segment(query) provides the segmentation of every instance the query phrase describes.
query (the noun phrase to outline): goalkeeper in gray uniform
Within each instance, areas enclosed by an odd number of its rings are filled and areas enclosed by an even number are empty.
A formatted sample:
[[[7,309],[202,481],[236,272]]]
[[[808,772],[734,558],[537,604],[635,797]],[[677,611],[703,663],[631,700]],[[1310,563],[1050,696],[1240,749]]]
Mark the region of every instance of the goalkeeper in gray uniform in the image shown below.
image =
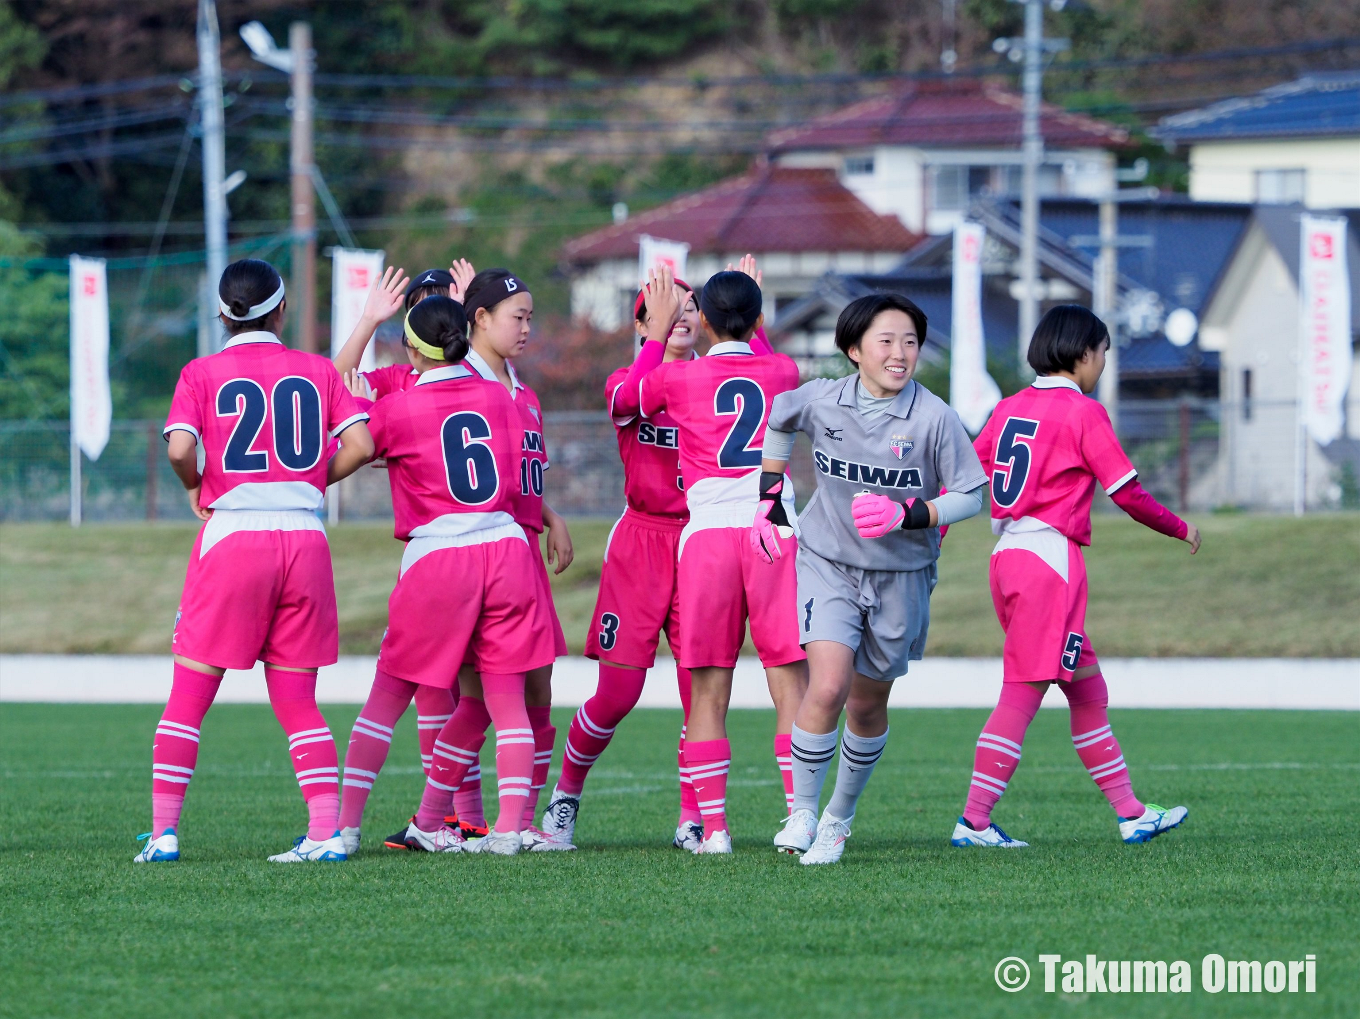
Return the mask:
[[[780,851],[802,854],[802,864],[835,863],[841,858],[859,797],[887,743],[887,702],[893,681],[922,656],[929,622],[929,599],[937,577],[941,526],[965,519],[981,511],[986,475],[956,412],[912,378],[926,337],[927,317],[914,303],[897,294],[862,297],[845,307],[836,324],[835,344],[859,369],[844,379],[818,379],[774,398],[763,445],[760,506],[751,535],[752,546],[766,562],[780,555],[780,527],[787,527],[779,495],[797,431],[811,438],[818,487],[799,519],[801,535],[797,555],[799,638],[807,653],[810,679],[792,730],[793,810],[773,842]],[[818,822],[819,797],[838,742],[837,725],[843,708],[847,713],[834,792]]]

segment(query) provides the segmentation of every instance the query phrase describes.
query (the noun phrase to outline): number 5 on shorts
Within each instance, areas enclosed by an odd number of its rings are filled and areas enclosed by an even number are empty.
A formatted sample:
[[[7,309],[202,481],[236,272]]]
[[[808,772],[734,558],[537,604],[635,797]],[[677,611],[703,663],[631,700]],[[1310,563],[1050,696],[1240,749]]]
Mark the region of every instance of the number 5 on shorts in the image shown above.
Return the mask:
[[[1066,671],[1075,671],[1084,643],[1084,636],[1079,633],[1072,632],[1067,635],[1066,642],[1061,659],[1062,668]]]
[[[600,629],[598,635],[598,642],[601,649],[607,651],[612,649],[616,643],[620,620],[615,613],[606,612],[600,616]]]

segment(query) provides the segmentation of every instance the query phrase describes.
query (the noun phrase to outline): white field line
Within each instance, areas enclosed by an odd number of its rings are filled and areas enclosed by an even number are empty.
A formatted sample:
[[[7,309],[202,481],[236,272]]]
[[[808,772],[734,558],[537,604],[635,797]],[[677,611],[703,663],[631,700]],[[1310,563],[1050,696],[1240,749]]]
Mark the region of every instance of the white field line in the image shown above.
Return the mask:
[[[1101,662],[1114,708],[1203,708],[1360,710],[1360,659],[1111,659]],[[165,703],[172,672],[169,656],[0,655],[0,702],[131,703]],[[932,658],[912,665],[911,673],[895,682],[889,703],[893,707],[994,707],[1002,684],[1000,659]],[[372,683],[375,658],[352,656],[320,671],[317,694],[322,704],[364,703]],[[554,702],[558,707],[578,707],[595,692],[598,664],[578,656],[558,660],[553,678]],[[762,668],[756,659],[741,659],[734,674],[732,708],[769,708],[771,704]],[[679,708],[674,661],[663,660],[651,671],[639,707]],[[262,666],[251,672],[228,672],[217,697],[221,703],[266,703]],[[1067,707],[1060,692],[1050,690],[1044,706],[1059,709]]]

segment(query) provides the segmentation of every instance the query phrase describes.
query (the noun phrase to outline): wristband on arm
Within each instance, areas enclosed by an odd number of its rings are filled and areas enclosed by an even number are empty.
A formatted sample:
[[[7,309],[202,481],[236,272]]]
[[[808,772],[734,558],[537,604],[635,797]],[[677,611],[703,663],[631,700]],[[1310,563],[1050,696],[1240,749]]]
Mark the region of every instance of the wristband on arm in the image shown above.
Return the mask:
[[[765,518],[778,527],[791,528],[782,499],[785,477],[783,473],[761,472],[759,484],[759,497],[761,502],[768,502],[772,504],[764,514]]]
[[[901,524],[901,529],[908,530],[927,529],[930,525],[930,516],[928,504],[925,499],[909,498],[902,503],[906,511],[905,515]]]

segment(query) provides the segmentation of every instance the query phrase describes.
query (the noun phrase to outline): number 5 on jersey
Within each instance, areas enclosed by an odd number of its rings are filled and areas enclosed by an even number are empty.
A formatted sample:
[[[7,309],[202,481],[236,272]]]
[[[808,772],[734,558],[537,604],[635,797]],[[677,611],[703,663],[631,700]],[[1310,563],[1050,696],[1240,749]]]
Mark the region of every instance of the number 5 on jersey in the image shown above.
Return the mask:
[[[1037,434],[1040,425],[1037,420],[1014,417],[1009,417],[1003,426],[996,445],[991,491],[993,503],[1002,507],[1011,507],[1018,501],[1023,491],[1032,463],[1032,449],[1030,442]]]

